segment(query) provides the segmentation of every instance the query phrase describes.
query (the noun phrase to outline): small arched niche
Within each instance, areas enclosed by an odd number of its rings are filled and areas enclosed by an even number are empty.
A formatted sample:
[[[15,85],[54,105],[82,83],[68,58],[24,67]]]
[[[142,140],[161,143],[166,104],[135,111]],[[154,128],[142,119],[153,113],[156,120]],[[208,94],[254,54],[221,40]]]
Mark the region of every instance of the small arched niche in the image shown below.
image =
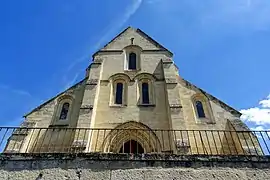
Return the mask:
[[[194,112],[195,119],[197,123],[214,123],[214,120],[210,103],[208,99],[205,95],[197,93],[198,94],[193,95],[191,99]]]
[[[56,103],[52,125],[69,125],[71,118],[73,102],[74,99],[72,95],[66,94],[61,96],[57,99]]]
[[[124,106],[123,107],[127,105],[127,101],[128,85],[130,81],[130,77],[126,74],[122,73],[118,73],[113,75],[109,78],[109,79],[111,86],[110,98],[110,102],[109,104],[111,107],[116,106],[120,107]]]
[[[140,67],[141,65],[141,56],[142,48],[136,45],[128,45],[130,46],[126,46],[123,50],[124,54],[124,70],[127,71],[137,71],[141,69]]]

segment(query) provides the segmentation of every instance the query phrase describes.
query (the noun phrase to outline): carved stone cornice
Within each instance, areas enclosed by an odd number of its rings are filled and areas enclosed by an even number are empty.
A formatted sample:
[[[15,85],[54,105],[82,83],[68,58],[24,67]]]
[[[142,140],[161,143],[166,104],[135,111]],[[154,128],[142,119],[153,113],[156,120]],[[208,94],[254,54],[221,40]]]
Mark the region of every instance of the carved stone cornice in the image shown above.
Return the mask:
[[[103,59],[99,57],[97,57],[94,59],[94,63],[102,63],[103,61]]]
[[[93,105],[81,105],[80,109],[93,109]]]
[[[162,63],[165,64],[172,64],[174,62],[170,59],[162,59]]]
[[[182,108],[182,105],[178,104],[170,104],[170,106],[169,104],[170,108]]]
[[[169,84],[177,84],[178,82],[176,78],[165,78],[166,83]]]
[[[88,79],[86,83],[86,85],[97,85],[98,83],[98,79]]]

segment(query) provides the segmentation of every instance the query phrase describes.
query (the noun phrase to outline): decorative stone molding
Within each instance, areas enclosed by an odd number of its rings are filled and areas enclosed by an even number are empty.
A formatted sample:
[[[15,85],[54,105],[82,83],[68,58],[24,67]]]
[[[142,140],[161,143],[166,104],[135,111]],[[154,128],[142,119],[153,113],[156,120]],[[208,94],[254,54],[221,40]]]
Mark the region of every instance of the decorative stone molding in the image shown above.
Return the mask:
[[[99,57],[96,57],[94,60],[95,63],[102,63],[103,61],[103,59]]]
[[[112,152],[117,153],[123,145],[123,143],[127,142],[128,140],[133,139],[137,141],[142,147],[144,149],[145,153],[148,153],[154,150],[158,152],[162,149],[161,143],[160,142],[155,133],[147,126],[141,123],[133,121],[131,121],[119,125],[113,130],[111,130],[107,137],[104,141],[102,145],[103,152]],[[130,131],[124,129],[134,129],[132,130],[138,129],[138,131]]]
[[[61,100],[62,101],[66,99],[70,99],[72,101],[74,99],[73,90],[72,91],[68,91],[64,93],[57,98],[58,104]]]
[[[155,107],[157,105],[153,104],[138,104],[138,107]]]
[[[111,75],[108,79],[108,81],[113,81],[117,80],[122,79],[128,83],[130,80],[131,82],[131,79],[128,72],[124,72],[126,73],[118,73]],[[107,80],[102,80],[105,81]]]
[[[108,80],[100,80],[100,86],[107,86],[108,85],[110,81]]]
[[[138,73],[140,74],[136,74],[134,78],[135,82],[137,80],[141,81],[140,80],[144,79],[148,79],[154,81],[157,79],[153,74],[145,73]]]
[[[93,105],[82,105],[80,109],[80,110],[79,114],[82,115],[87,114],[91,112],[93,108]]]
[[[170,106],[169,104],[170,108],[182,108],[182,105],[178,104],[170,104]]]
[[[50,127],[57,128],[68,127],[70,125],[68,124],[52,124],[48,126]]]
[[[177,113],[181,112],[182,108],[183,107],[179,104],[171,104],[173,105],[169,105],[171,113]]]
[[[79,108],[82,109],[93,109],[93,105],[83,105]]]
[[[169,84],[177,84],[178,83],[177,79],[173,78],[165,78],[166,83]]]
[[[170,67],[172,63],[163,63],[163,68],[170,68]]]
[[[163,64],[172,64],[174,62],[170,59],[169,58],[165,59],[161,59]]]
[[[101,50],[97,51],[96,53],[94,53],[92,57],[94,58],[94,62],[96,58],[100,58],[100,56],[106,54],[104,55],[109,54],[120,54],[124,51],[122,50]]]
[[[97,85],[98,83],[98,79],[89,79],[88,81],[87,79],[86,85]]]
[[[89,68],[99,68],[99,67],[101,64],[102,63],[94,62],[90,64]]]

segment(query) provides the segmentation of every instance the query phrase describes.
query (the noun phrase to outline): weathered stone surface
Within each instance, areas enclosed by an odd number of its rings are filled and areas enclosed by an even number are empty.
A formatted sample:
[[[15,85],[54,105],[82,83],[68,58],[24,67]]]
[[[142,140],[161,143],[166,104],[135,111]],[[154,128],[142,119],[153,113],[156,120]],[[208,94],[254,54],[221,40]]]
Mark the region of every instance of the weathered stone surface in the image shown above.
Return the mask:
[[[104,128],[113,129],[122,124],[132,122],[136,122],[151,129],[193,130],[234,130],[233,128],[242,130],[244,126],[239,119],[240,113],[208,94],[204,91],[185,80],[179,77],[177,68],[173,61],[172,53],[171,53],[140,30],[133,28],[128,28],[108,44],[100,51],[93,55],[93,62],[87,70],[85,79],[76,85],[37,108],[26,116],[26,122],[36,123],[35,127],[48,127],[58,120],[61,107],[58,100],[64,94],[68,94],[74,98],[70,108],[68,121],[62,123],[68,127],[99,128]],[[114,82],[112,82],[112,77],[118,77],[118,81],[122,80],[123,75],[128,78],[125,79],[123,104],[115,106],[115,95]],[[136,64],[139,68],[135,70],[129,70],[126,68],[127,64],[127,56],[126,49],[130,49],[132,53],[136,48],[138,51]],[[144,80],[150,82],[149,95],[151,101],[150,105],[142,106],[141,103],[142,96],[140,87]],[[205,111],[206,117],[199,119],[194,104],[194,96],[201,96],[204,101],[203,107]],[[97,145],[97,150],[105,152],[101,147],[104,142],[99,138]],[[164,139],[165,145],[163,151],[167,151],[173,149],[167,145],[170,140]],[[25,143],[28,143],[29,135],[27,135]],[[92,140],[98,139],[97,135]],[[160,137],[158,141],[163,141]],[[93,149],[88,148],[89,152]],[[126,143],[122,141],[120,144]]]
[[[87,71],[85,82],[80,85],[65,91],[75,96],[75,104],[72,108],[72,121],[68,124],[80,127],[84,124],[90,124],[86,127],[99,128],[115,128],[115,124],[131,121],[135,121],[143,123],[153,129],[168,129],[171,127],[174,129],[209,129],[224,130],[227,125],[227,119],[236,119],[236,117],[224,103],[219,103],[210,95],[209,100],[211,106],[209,111],[211,115],[206,121],[216,122],[211,126],[202,123],[198,123],[192,104],[191,99],[193,95],[198,93],[205,94],[205,93],[187,81],[179,81],[178,71],[174,63],[170,52],[141,31],[134,28],[128,28],[121,34],[108,44],[98,53],[94,54],[93,59],[94,61]],[[127,105],[119,113],[119,109],[111,108],[110,103],[112,100],[112,86],[108,78],[120,74],[127,74],[132,79],[128,82],[127,99]],[[134,81],[134,77],[142,73],[152,74],[156,78],[153,84],[153,93],[155,108],[143,109],[138,106],[138,83]],[[37,127],[46,127],[52,122],[57,110],[57,102],[54,100],[26,116],[27,120],[37,123]],[[140,56],[139,70],[134,71],[125,71],[125,55],[123,49],[131,45],[131,39],[133,39],[133,45],[142,49]],[[80,108],[90,106],[95,107],[92,114],[80,110]],[[178,110],[172,109],[168,112],[168,106],[170,107],[175,104],[180,105],[183,110]]]
[[[31,179],[35,180],[39,179],[50,180],[63,180],[68,179],[72,180],[79,179],[79,174],[81,180],[188,180],[212,180],[216,179],[221,180],[241,180],[264,179],[270,179],[270,157],[254,157],[250,158],[241,156],[229,157],[182,156],[160,155],[153,155],[149,154],[144,156],[140,155],[136,156],[131,155],[117,154],[101,154],[96,153],[92,154],[67,154],[27,155],[17,156],[1,155],[0,176],[0,180],[20,180]]]

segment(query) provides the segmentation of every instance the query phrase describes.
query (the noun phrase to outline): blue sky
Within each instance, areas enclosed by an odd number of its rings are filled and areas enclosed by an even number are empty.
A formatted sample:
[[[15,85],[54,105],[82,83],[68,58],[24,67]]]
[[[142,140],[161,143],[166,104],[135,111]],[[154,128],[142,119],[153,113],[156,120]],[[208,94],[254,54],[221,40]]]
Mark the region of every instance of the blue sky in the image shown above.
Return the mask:
[[[102,46],[128,26],[138,27],[174,53],[174,60],[179,68],[180,75],[228,104],[244,113],[243,119],[254,129],[270,129],[270,71],[270,0],[130,0],[82,0],[78,1],[72,0],[46,0],[40,1],[28,0],[26,1],[0,1],[0,57],[1,61],[0,72],[0,101],[1,105],[0,112],[0,123],[5,126],[12,125],[19,125],[22,115],[41,103],[83,78],[85,69],[91,61],[91,55]]]

